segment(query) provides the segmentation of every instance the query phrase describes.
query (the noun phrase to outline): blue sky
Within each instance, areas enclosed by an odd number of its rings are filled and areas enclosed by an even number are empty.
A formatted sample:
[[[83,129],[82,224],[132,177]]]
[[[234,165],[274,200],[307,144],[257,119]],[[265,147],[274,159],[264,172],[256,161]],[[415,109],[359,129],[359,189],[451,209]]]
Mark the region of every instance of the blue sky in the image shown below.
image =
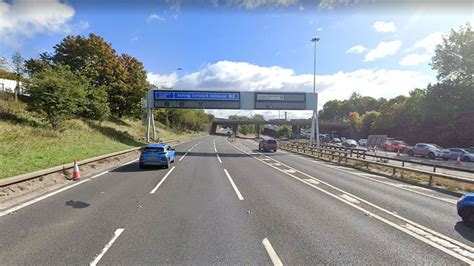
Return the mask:
[[[26,58],[35,57],[42,51],[51,51],[53,46],[69,34],[87,34],[91,32],[102,36],[120,53],[127,53],[141,60],[149,73],[149,80],[157,85],[177,86],[182,88],[258,90],[294,90],[307,91],[312,89],[313,49],[310,39],[314,36],[320,37],[317,47],[317,89],[320,94],[320,106],[329,99],[346,97],[354,91],[374,97],[394,97],[434,80],[435,72],[427,65],[434,46],[440,39],[441,34],[473,20],[473,5],[466,2],[447,7],[414,4],[403,8],[391,5],[371,6],[334,6],[328,9],[306,1],[290,0],[231,0],[226,3],[220,1],[217,8],[213,3],[194,5],[177,5],[170,1],[154,5],[141,0],[133,5],[124,1],[117,5],[106,1],[96,7],[92,1],[81,2],[75,1],[39,0],[40,4],[33,5],[27,0],[0,2],[0,33],[7,38],[0,39],[0,55],[9,57],[15,50],[19,50]],[[348,53],[349,48],[357,46],[360,53]],[[178,75],[176,68],[183,68]]]

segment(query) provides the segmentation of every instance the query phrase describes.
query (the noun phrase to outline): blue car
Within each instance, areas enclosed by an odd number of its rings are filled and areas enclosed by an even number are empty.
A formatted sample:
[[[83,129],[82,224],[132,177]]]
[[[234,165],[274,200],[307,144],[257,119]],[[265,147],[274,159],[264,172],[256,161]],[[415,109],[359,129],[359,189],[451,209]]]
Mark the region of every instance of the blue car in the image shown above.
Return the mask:
[[[462,219],[464,223],[469,226],[474,226],[474,193],[467,193],[457,201],[457,211],[459,215]]]
[[[170,163],[174,163],[175,157],[175,150],[166,144],[160,143],[158,144],[149,144],[145,146],[141,152],[139,160],[139,167],[144,168],[147,166],[162,166],[169,169]]]

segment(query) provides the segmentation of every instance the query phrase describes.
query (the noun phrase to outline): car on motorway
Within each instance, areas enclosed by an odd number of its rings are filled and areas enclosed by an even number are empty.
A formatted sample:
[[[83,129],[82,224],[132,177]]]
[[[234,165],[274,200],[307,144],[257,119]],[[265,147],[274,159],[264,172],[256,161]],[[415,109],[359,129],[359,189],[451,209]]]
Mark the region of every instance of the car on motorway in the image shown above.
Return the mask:
[[[473,228],[474,224],[474,193],[467,193],[458,200],[457,205],[457,212],[459,216],[460,216],[465,224]]]
[[[363,147],[367,146],[367,139],[359,139],[358,143],[360,147],[361,146],[365,146]]]
[[[357,142],[355,140],[351,139],[344,139],[342,142],[342,146],[351,148],[356,147],[357,147]]]
[[[471,147],[465,150],[468,151],[470,153],[474,153],[474,147]]]
[[[156,143],[154,144],[149,144],[144,147],[141,152],[139,160],[139,168],[145,168],[148,166],[161,166],[169,169],[170,163],[175,162],[175,149],[167,144],[161,143]]]
[[[268,139],[260,141],[258,149],[261,151],[271,151],[276,152],[278,148],[278,144],[276,140],[272,139]]]
[[[398,151],[402,152],[402,153],[406,151],[408,146],[404,141],[398,140],[386,140],[384,144],[383,149],[387,151]]]
[[[407,154],[412,157],[415,156],[419,156],[426,157],[430,159],[443,158],[443,155],[447,152],[443,148],[435,144],[423,143],[419,143],[412,147],[407,149]]]
[[[335,144],[341,144],[342,140],[341,142],[341,139],[337,138],[333,138],[330,142],[330,143]]]
[[[460,160],[470,162],[470,161],[474,161],[474,153],[471,153],[464,149],[460,148],[449,148],[445,150],[442,158],[445,160],[457,160],[457,158],[460,158]]]

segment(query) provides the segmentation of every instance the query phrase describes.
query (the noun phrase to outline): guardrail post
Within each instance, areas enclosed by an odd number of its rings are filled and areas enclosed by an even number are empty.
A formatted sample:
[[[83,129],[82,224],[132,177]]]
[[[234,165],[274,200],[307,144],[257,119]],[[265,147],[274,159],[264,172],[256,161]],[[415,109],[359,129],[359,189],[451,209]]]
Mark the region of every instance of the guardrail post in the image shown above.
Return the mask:
[[[351,148],[350,151],[350,157],[352,157],[353,150]],[[346,161],[347,163],[347,158]]]
[[[396,168],[394,166],[392,174],[393,175],[397,174],[396,173]]]
[[[405,161],[402,161],[402,167],[405,167]]]
[[[428,185],[431,186],[432,186],[433,178],[432,174],[431,176],[430,174],[429,181]]]
[[[436,165],[433,165],[433,172],[436,172]]]

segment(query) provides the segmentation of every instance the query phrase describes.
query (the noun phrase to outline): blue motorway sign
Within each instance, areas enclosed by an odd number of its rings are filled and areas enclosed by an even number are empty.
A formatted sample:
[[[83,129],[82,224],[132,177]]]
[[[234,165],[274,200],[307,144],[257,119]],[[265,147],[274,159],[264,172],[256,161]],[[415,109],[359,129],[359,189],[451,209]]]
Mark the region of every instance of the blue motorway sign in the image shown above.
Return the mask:
[[[182,91],[172,91],[174,92],[167,91],[163,92],[155,91],[155,100],[179,100],[177,101],[183,100],[220,101],[240,101],[240,94],[236,92],[204,92]]]

